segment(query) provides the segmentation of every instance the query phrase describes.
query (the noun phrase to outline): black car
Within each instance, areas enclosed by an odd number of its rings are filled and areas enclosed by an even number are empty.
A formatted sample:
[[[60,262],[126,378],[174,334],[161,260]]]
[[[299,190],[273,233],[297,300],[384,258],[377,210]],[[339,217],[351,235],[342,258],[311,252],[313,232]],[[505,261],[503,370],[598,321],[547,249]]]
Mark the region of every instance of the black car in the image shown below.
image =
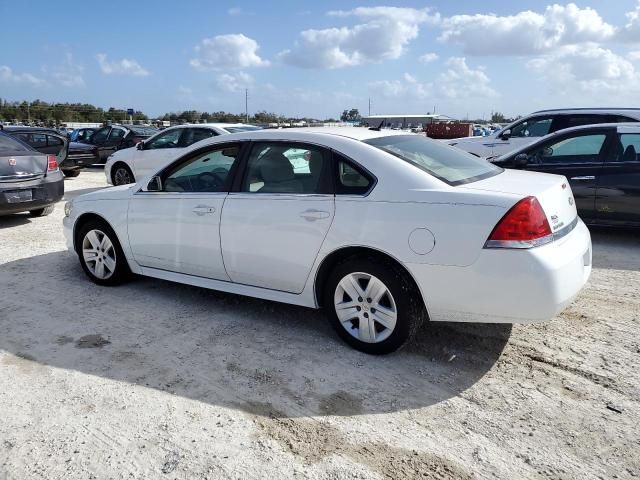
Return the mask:
[[[3,127],[4,133],[11,135],[30,145],[34,149],[42,153],[49,154],[54,154],[58,157],[58,161],[60,168],[65,176],[70,177],[77,177],[81,169],[88,165],[96,163],[98,158],[97,147],[81,143],[68,141],[66,135],[62,134],[56,130],[47,128],[33,127],[26,127]]]
[[[640,227],[640,125],[623,123],[580,126],[560,131],[546,136],[534,143],[490,161],[501,167],[528,170],[563,175],[567,177],[571,186],[580,217],[588,224],[610,226],[629,226]]]
[[[81,141],[98,147],[98,163],[105,163],[108,157],[117,150],[133,147],[138,143],[158,133],[157,129],[153,127],[126,125],[112,125],[98,129],[86,140]]]
[[[62,199],[64,192],[64,177],[59,168],[56,155],[41,153],[21,141],[0,131],[0,215],[10,214],[28,211],[33,216],[44,216],[52,212],[55,203]]]

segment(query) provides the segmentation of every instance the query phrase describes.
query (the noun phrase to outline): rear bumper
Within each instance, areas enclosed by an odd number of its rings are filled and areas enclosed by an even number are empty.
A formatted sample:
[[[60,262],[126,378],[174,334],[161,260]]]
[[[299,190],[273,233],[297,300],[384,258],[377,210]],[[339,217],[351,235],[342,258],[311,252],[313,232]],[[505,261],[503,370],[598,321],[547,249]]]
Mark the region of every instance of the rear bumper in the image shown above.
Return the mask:
[[[592,252],[590,232],[580,219],[575,229],[565,237],[543,246],[525,250],[483,249],[476,262],[467,267],[406,264],[420,287],[432,321],[476,322],[489,323],[525,323],[545,321],[551,319],[571,303],[586,283],[591,273],[591,258]]]
[[[0,215],[5,215],[23,212],[40,209],[54,204],[62,199],[64,194],[64,178],[61,172],[50,173],[45,177],[40,179],[24,182],[0,183]],[[12,203],[8,202],[8,192],[24,191],[31,190],[32,201]]]

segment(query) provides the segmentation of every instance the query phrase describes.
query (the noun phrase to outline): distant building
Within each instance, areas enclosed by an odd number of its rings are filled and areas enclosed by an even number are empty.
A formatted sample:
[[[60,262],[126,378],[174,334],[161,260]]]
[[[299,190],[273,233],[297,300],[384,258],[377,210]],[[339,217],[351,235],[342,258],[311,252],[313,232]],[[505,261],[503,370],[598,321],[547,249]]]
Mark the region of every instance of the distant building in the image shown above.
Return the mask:
[[[452,117],[440,114],[391,114],[387,115],[377,115],[363,116],[360,124],[372,127],[376,127],[381,125],[384,128],[398,128],[402,129],[423,127],[428,124],[435,122],[450,121],[455,121]]]

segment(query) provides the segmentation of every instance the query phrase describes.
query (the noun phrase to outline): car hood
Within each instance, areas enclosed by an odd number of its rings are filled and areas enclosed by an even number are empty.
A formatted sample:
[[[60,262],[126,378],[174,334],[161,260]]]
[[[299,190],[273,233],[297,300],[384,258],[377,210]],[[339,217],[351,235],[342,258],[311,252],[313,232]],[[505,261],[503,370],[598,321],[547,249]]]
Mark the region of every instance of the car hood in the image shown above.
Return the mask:
[[[80,202],[106,200],[115,200],[128,198],[136,188],[136,184],[129,184],[125,185],[110,187],[87,193],[79,196],[73,199],[73,203]]]

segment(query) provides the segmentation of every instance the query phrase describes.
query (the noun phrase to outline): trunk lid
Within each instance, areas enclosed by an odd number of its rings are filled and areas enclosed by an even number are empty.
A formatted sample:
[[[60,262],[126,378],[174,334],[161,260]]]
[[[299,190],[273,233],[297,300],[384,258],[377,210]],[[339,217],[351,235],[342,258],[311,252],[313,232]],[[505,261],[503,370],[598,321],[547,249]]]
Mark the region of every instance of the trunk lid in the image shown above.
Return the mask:
[[[456,188],[497,192],[517,195],[523,198],[534,195],[538,200],[544,211],[552,231],[556,232],[572,223],[577,218],[577,212],[571,188],[565,176],[506,169],[503,173],[492,177],[468,184],[462,185]]]
[[[0,182],[12,182],[26,180],[30,180],[44,176],[47,170],[48,161],[47,160],[47,155],[36,152],[21,151],[19,152],[2,152],[0,155]]]

